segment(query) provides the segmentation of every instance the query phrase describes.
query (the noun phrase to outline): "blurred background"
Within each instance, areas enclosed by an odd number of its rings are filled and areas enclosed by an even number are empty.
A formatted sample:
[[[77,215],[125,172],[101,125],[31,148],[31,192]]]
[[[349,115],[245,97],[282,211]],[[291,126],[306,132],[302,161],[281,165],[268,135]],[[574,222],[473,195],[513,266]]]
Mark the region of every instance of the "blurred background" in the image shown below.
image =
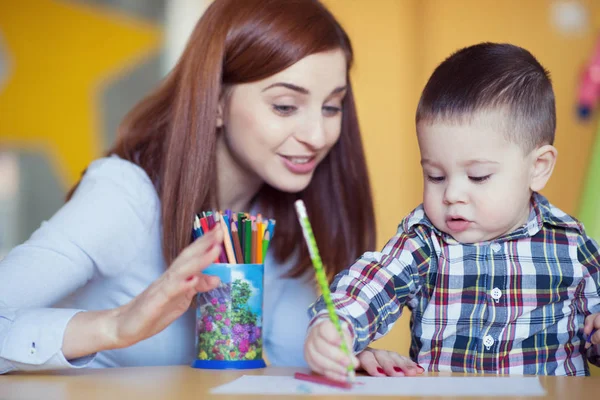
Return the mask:
[[[600,56],[594,54],[600,33],[600,2],[591,0],[327,0],[323,1],[347,29],[357,55],[352,78],[373,187],[377,215],[379,248],[395,231],[400,219],[420,202],[422,186],[414,123],[414,115],[420,91],[436,65],[458,48],[483,41],[508,42],[528,48],[551,73],[557,98],[558,126],[556,144],[560,155],[554,175],[544,193],[555,204],[583,221],[591,236],[600,241],[600,142],[597,138],[598,119],[595,104],[600,82]],[[0,257],[27,237],[62,205],[65,193],[77,180],[88,163],[101,155],[114,140],[116,129],[125,113],[161,79],[175,63],[195,23],[211,0],[0,0]],[[409,343],[407,314],[391,333],[377,344],[407,355]]]

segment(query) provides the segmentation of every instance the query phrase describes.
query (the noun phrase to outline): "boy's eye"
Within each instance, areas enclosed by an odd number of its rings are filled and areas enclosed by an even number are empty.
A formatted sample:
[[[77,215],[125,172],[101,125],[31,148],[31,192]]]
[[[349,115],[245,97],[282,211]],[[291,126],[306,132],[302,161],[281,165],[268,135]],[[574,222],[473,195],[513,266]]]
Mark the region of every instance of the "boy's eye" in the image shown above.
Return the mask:
[[[470,180],[476,183],[480,183],[484,182],[490,178],[491,177],[491,173],[490,175],[480,176],[476,177],[470,176],[469,177]]]
[[[283,115],[289,115],[293,113],[297,109],[295,106],[287,105],[280,105],[274,104],[272,107],[278,114]]]
[[[443,182],[445,178],[444,176],[429,176],[427,177],[430,182],[437,183]]]

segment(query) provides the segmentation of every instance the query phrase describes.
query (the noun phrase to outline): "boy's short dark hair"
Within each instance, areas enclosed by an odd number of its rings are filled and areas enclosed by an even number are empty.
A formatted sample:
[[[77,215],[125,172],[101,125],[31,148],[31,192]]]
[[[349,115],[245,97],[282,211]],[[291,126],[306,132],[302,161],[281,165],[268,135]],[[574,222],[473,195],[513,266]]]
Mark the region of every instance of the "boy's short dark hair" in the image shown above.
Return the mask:
[[[507,112],[506,134],[510,141],[524,146],[527,152],[543,144],[553,144],[554,140],[556,124],[555,99],[549,74],[530,52],[517,46],[509,44],[481,43],[457,51],[440,64],[435,70],[423,90],[416,113],[416,122],[463,121],[472,117],[476,112],[502,110]]]

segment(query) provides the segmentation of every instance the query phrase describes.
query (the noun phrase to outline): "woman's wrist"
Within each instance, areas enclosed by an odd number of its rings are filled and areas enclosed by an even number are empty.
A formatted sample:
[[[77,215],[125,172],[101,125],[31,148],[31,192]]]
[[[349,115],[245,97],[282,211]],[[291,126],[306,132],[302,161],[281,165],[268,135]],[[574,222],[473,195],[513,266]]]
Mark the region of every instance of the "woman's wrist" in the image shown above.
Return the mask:
[[[102,351],[126,347],[125,341],[121,340],[118,335],[119,330],[118,325],[120,308],[106,310],[80,312],[74,315],[67,325],[64,336],[62,350],[64,356],[67,360],[82,357]]]

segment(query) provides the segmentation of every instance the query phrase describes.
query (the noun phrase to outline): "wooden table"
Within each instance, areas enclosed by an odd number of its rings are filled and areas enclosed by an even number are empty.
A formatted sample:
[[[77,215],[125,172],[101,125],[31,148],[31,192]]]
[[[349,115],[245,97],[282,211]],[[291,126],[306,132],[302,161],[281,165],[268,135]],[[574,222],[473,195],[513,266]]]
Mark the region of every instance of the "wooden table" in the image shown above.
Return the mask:
[[[211,399],[228,400],[237,398],[248,399],[278,399],[283,396],[248,396],[210,395],[210,389],[233,380],[245,374],[268,375],[291,375],[299,369],[279,368],[269,367],[265,369],[238,371],[218,371],[194,369],[186,366],[174,367],[151,367],[75,370],[40,373],[19,373],[0,376],[0,400],[33,399],[55,400],[74,399],[130,400],[137,399],[151,400],[158,399],[188,399],[192,400]],[[539,377],[547,393],[546,397],[532,397],[532,399],[550,399],[583,400],[595,398],[600,391],[600,377]],[[366,399],[370,397],[347,396],[316,396],[290,396],[291,399],[332,399],[348,400],[356,398]],[[500,397],[488,397],[491,399],[500,400]],[[443,374],[426,374],[426,376],[439,375]],[[371,397],[377,399],[382,397]]]

